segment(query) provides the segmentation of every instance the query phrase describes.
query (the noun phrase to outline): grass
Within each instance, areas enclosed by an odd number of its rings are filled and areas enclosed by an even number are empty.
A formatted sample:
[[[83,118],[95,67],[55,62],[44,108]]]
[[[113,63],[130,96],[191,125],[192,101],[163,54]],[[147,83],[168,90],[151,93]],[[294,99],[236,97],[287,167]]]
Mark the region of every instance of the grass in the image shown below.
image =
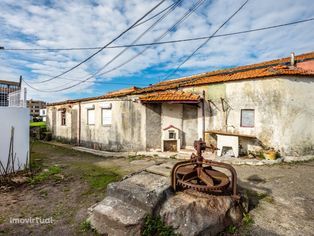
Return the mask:
[[[242,221],[245,226],[249,226],[253,224],[254,222],[254,221],[250,214],[248,213],[243,213],[243,217]]]
[[[87,180],[92,188],[98,190],[102,190],[106,189],[107,185],[112,182],[117,181],[120,179],[120,175],[117,173],[110,171],[101,168],[101,169],[95,171],[90,173],[85,173],[84,175]]]
[[[46,127],[46,122],[30,122],[30,127]]]
[[[165,225],[163,221],[162,221],[160,217],[157,217],[147,216],[145,219],[144,227],[142,235],[145,236],[155,236],[153,235],[160,236],[173,236],[177,235],[174,231],[174,229],[170,226]]]
[[[57,177],[55,175],[60,173],[61,172],[61,168],[58,166],[52,166],[45,170],[44,170],[30,179],[30,184],[32,184],[32,185],[40,183],[48,179],[49,177],[53,176]]]
[[[225,228],[224,232],[228,233],[229,234],[235,234],[237,231],[237,227],[233,225],[229,225],[229,226]]]
[[[87,232],[92,230],[91,222],[87,220],[83,221],[80,225],[80,228],[82,232]]]

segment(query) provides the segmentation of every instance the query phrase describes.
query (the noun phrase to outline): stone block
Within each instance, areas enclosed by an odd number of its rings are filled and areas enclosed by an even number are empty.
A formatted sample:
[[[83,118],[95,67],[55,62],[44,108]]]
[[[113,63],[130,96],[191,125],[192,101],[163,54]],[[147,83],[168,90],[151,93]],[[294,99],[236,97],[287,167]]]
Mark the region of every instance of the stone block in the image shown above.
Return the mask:
[[[160,205],[163,202],[172,194],[172,190],[169,182],[169,178],[162,176],[150,173],[144,171],[122,181],[109,184],[107,188],[107,196],[114,197],[135,206],[140,208],[146,211],[150,214],[154,212]]]

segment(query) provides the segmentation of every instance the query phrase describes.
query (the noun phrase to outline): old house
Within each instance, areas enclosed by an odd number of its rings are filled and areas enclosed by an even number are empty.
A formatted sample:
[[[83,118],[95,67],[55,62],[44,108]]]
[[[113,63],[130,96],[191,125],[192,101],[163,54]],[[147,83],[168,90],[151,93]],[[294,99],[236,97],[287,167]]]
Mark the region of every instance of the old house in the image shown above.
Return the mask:
[[[280,151],[282,155],[308,155],[314,153],[314,81],[314,52],[296,56],[292,53],[290,57],[255,64],[205,73],[173,80],[165,81],[143,88],[130,88],[106,94],[102,96],[71,100],[48,104],[47,110],[48,124],[56,138],[92,148],[116,151],[123,150],[147,150],[180,151],[180,149],[189,149],[197,138],[204,138],[209,142],[219,147],[219,153],[231,149],[235,156],[256,150],[260,147],[271,147]]]

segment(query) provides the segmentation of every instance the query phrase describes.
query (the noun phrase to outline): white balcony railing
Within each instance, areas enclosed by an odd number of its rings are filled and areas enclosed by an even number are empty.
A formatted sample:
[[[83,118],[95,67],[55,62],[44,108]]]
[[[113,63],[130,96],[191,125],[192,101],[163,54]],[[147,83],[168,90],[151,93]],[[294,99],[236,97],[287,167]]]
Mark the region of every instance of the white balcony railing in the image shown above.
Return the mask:
[[[19,90],[12,92],[8,94],[8,106],[11,107],[27,107],[27,91],[25,87],[24,90]]]

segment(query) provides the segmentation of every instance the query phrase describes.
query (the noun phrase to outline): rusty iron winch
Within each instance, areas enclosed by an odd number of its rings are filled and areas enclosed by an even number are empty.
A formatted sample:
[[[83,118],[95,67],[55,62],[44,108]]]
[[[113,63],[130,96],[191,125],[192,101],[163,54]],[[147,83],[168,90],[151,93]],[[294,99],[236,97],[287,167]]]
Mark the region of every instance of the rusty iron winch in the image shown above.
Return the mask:
[[[175,164],[172,170],[171,177],[171,185],[175,191],[183,189],[194,189],[194,190],[206,193],[220,193],[231,194],[233,199],[238,200],[239,196],[237,192],[237,175],[235,169],[230,165],[225,163],[217,162],[209,160],[205,160],[201,153],[207,149],[211,149],[212,151],[216,150],[214,146],[206,146],[206,142],[201,139],[194,142],[194,147],[197,152],[196,156],[193,152],[190,160],[179,162]],[[213,167],[217,167],[227,169],[231,174],[231,193],[230,192],[230,180],[228,176],[224,173],[220,171],[214,169]]]

